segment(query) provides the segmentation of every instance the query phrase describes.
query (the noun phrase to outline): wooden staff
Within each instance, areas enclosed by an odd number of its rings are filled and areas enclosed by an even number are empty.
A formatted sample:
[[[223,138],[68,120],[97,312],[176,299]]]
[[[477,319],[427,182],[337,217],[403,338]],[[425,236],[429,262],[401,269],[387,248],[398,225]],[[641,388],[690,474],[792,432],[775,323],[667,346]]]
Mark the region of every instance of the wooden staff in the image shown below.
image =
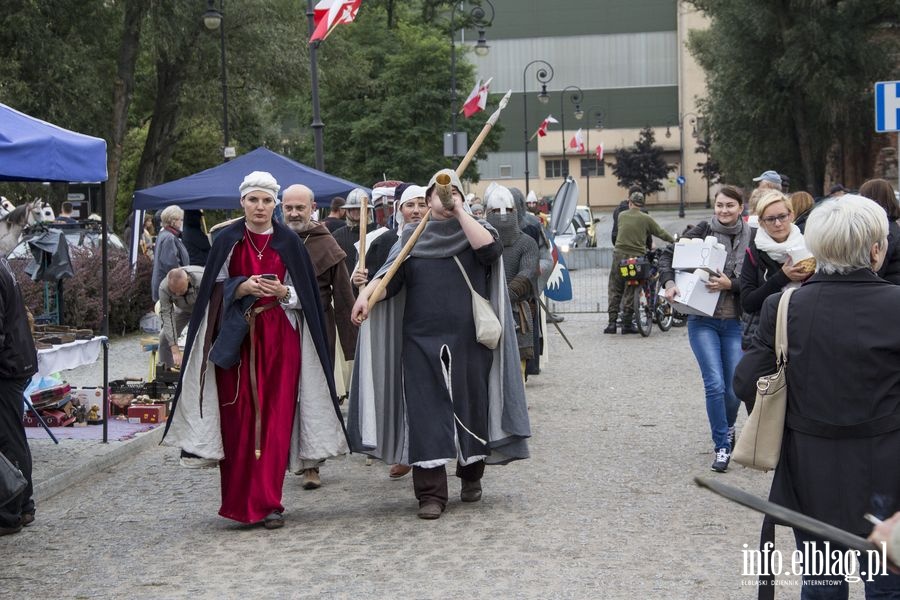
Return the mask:
[[[368,302],[368,310],[371,311],[377,299],[385,289],[412,249],[425,227],[431,215],[431,208],[426,213],[401,251],[370,296]],[[511,94],[511,90],[504,95],[495,111],[489,118],[481,131],[456,169],[457,176],[461,176],[468,166],[486,137],[499,118],[501,112],[507,105]]]
[[[366,240],[368,219],[368,197],[363,196],[364,201],[360,204],[360,229],[359,250],[358,254],[359,256],[358,269],[365,269]]]

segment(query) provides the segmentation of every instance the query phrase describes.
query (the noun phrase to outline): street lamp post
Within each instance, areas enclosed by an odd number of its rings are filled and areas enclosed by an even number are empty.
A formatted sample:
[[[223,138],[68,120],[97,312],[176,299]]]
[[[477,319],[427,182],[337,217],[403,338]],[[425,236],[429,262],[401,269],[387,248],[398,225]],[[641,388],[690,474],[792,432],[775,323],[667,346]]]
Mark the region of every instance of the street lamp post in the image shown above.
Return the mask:
[[[537,71],[535,75],[537,80],[541,85],[541,91],[537,99],[544,104],[549,103],[549,96],[546,89],[548,82],[552,80],[553,74],[553,68],[548,62],[538,59],[530,62],[523,68],[523,98],[524,132],[524,153],[525,167],[524,172],[525,176],[526,198],[530,191],[529,185],[528,154],[528,150],[530,141],[528,133],[527,90],[527,81],[526,77],[529,67],[536,64],[542,65]]]
[[[309,47],[311,82],[312,120],[311,127],[313,131],[315,163],[317,170],[324,171],[324,124],[321,118],[320,112],[317,58],[317,51],[320,41],[314,41]],[[315,30],[314,15],[314,5],[313,0],[307,0],[307,8],[308,30],[310,38]]]
[[[586,144],[589,157],[593,148],[590,143],[590,133],[593,126],[590,121],[593,116],[596,116],[596,126],[598,130],[602,130],[602,121],[603,115],[602,111],[598,110],[594,107],[592,107],[587,112],[589,120],[587,130]],[[586,185],[587,203],[590,207],[590,185],[591,169],[588,167],[586,178]],[[599,165],[600,158],[595,156],[594,160],[598,161],[597,164]]]
[[[565,114],[564,101],[567,91],[571,90],[570,99],[575,106],[574,113],[575,118],[580,121],[584,114],[580,104],[584,96],[583,92],[579,86],[570,85],[564,88],[560,94],[560,102],[561,106],[560,115],[561,120],[562,152],[562,160],[564,165],[566,165],[566,148],[565,125]]]
[[[679,184],[679,217],[682,218],[685,216],[685,189],[687,185],[687,178],[684,173],[685,152],[684,151],[684,130],[685,120],[691,117],[690,122],[692,126],[696,125],[697,114],[689,112],[679,116],[680,156],[680,164],[679,166],[680,176],[683,180],[683,183]],[[696,130],[694,127],[693,136],[696,137]]]
[[[459,156],[457,140],[457,103],[458,99],[456,77],[456,43],[455,36],[456,32],[455,21],[455,16],[458,4],[454,2],[451,8],[450,21],[451,55],[451,150],[454,160]],[[483,57],[489,53],[489,46],[486,41],[485,31],[487,27],[491,26],[495,15],[493,4],[488,0],[484,0],[490,9],[491,13],[490,19],[486,19],[486,14],[482,6],[474,6],[469,12],[474,24],[478,27],[478,40],[474,48],[476,55]]]
[[[203,23],[206,28],[211,31],[219,30],[220,38],[220,50],[221,68],[220,75],[222,90],[223,122],[223,136],[224,140],[223,149],[223,158],[226,161],[235,156],[234,148],[229,146],[228,112],[227,101],[227,77],[224,24],[224,0],[220,0],[219,10],[214,7],[214,0],[207,0],[207,10],[203,13],[202,18]]]

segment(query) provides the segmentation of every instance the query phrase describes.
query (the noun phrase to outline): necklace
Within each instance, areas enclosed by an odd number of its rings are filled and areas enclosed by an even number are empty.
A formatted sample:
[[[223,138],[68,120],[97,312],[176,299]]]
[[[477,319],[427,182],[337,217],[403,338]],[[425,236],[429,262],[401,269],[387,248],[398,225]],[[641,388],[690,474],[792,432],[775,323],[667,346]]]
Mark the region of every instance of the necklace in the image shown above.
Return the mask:
[[[272,235],[267,236],[266,242],[260,250],[255,244],[250,234],[249,229],[246,237],[253,248],[257,253],[258,259],[262,260],[263,256],[263,252],[267,247],[271,239]]]

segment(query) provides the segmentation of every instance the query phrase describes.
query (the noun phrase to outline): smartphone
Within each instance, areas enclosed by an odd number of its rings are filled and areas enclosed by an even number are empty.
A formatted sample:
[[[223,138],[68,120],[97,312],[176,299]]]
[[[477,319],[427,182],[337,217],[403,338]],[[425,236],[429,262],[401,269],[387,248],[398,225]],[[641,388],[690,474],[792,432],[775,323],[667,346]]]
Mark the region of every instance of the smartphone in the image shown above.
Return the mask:
[[[265,279],[270,280],[277,280],[277,276],[274,274],[262,274],[258,277]]]

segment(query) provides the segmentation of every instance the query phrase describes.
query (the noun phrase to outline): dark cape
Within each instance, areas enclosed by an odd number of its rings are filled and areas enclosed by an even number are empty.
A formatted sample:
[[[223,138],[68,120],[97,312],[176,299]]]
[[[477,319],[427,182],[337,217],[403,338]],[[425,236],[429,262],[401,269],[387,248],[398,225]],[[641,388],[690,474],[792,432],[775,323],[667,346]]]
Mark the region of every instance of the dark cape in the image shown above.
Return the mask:
[[[399,276],[409,285],[395,285],[395,294],[375,305],[360,330],[350,396],[348,424],[352,449],[391,463],[415,464],[426,467],[438,466],[456,458],[464,465],[482,458],[489,464],[501,464],[528,457],[527,438],[531,435],[513,319],[495,229],[483,222],[496,238],[494,244],[472,251],[457,220],[429,222]],[[500,345],[492,351],[476,343],[471,311],[471,295],[451,256],[458,256],[476,289],[489,300],[503,327]],[[415,226],[406,226],[381,271],[388,270]],[[448,317],[428,328],[426,309],[438,306]],[[405,302],[409,294],[416,296],[416,303]],[[422,283],[437,283],[437,287],[425,288]],[[409,363],[413,351],[418,358]],[[454,434],[460,446],[454,448]],[[472,395],[477,387],[479,398]]]
[[[164,443],[177,446],[204,458],[221,458],[221,435],[219,426],[215,371],[208,359],[209,350],[218,337],[224,312],[222,281],[217,281],[235,245],[244,237],[245,219],[241,218],[222,230],[212,246],[189,325],[181,375],[164,434]],[[321,406],[321,400],[327,395],[344,438],[346,434],[333,379],[333,361],[328,349],[325,319],[316,282],[312,275],[315,271],[309,255],[300,238],[283,224],[273,220],[273,232],[270,247],[279,253],[290,277],[285,283],[293,288],[300,305],[298,330],[303,353],[298,406],[308,411],[310,400]],[[304,430],[303,434],[311,439],[302,439],[302,444],[316,444],[315,454],[323,453],[326,446],[334,454],[334,440],[315,439],[317,433]],[[319,424],[332,417],[319,411],[312,414]],[[295,444],[292,440],[292,466],[295,458]],[[301,458],[316,458],[308,453]],[[186,402],[190,405],[183,409],[180,405]],[[172,427],[180,419],[179,427]]]

